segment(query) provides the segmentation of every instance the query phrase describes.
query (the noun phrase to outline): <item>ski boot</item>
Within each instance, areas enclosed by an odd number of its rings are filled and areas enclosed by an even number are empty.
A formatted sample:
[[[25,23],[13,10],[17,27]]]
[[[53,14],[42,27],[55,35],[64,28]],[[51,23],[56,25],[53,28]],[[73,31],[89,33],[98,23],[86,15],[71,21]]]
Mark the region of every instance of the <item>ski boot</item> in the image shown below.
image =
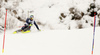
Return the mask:
[[[27,33],[32,32],[30,30],[24,31],[25,30],[20,31],[23,33]]]
[[[12,33],[15,34],[18,32],[16,31],[14,32]]]

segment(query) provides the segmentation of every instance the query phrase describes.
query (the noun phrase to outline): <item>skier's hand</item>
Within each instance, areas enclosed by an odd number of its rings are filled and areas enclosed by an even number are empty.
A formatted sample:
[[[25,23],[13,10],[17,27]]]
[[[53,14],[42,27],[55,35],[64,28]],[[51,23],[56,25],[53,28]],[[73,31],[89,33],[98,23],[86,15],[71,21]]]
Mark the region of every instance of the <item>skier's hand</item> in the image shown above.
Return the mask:
[[[32,26],[32,24],[29,24],[29,26]]]
[[[40,28],[39,31],[41,31]]]

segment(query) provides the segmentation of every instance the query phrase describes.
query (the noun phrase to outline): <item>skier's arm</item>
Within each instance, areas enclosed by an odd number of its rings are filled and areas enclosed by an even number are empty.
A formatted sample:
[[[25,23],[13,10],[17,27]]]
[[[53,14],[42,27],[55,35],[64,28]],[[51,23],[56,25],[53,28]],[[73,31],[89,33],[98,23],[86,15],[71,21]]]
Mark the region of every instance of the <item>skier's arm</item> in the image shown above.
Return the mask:
[[[38,26],[34,20],[34,24],[38,30],[40,30]]]
[[[31,22],[29,22],[29,18],[27,18],[26,22],[27,24],[31,24]]]
[[[28,17],[26,20],[26,23],[30,23],[27,21],[29,21]]]

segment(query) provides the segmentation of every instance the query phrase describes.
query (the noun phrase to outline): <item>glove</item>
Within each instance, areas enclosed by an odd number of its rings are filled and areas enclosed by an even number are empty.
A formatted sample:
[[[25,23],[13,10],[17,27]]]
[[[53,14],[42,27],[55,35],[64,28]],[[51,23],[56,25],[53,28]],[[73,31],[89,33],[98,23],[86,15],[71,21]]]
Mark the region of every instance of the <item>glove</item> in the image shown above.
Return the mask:
[[[39,31],[41,31],[40,28]]]
[[[29,24],[29,26],[32,26],[32,24]]]

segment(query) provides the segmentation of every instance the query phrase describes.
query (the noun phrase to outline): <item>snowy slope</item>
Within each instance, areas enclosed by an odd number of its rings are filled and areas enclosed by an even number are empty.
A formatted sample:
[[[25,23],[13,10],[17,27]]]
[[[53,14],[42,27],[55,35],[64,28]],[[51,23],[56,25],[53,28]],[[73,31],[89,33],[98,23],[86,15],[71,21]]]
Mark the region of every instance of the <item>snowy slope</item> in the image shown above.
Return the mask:
[[[91,55],[92,44],[93,30],[92,32],[93,28],[88,28],[88,29],[72,30],[68,31],[70,30],[49,30],[38,32],[33,31],[30,33],[24,34],[20,33],[16,34],[12,34],[13,30],[12,32],[11,30],[6,32],[5,50],[6,51],[2,54],[1,51],[2,53],[2,44],[3,34],[0,34],[0,55],[87,55]],[[94,49],[94,55],[99,55],[100,51],[100,33],[99,35],[100,28],[96,28],[95,44]]]

